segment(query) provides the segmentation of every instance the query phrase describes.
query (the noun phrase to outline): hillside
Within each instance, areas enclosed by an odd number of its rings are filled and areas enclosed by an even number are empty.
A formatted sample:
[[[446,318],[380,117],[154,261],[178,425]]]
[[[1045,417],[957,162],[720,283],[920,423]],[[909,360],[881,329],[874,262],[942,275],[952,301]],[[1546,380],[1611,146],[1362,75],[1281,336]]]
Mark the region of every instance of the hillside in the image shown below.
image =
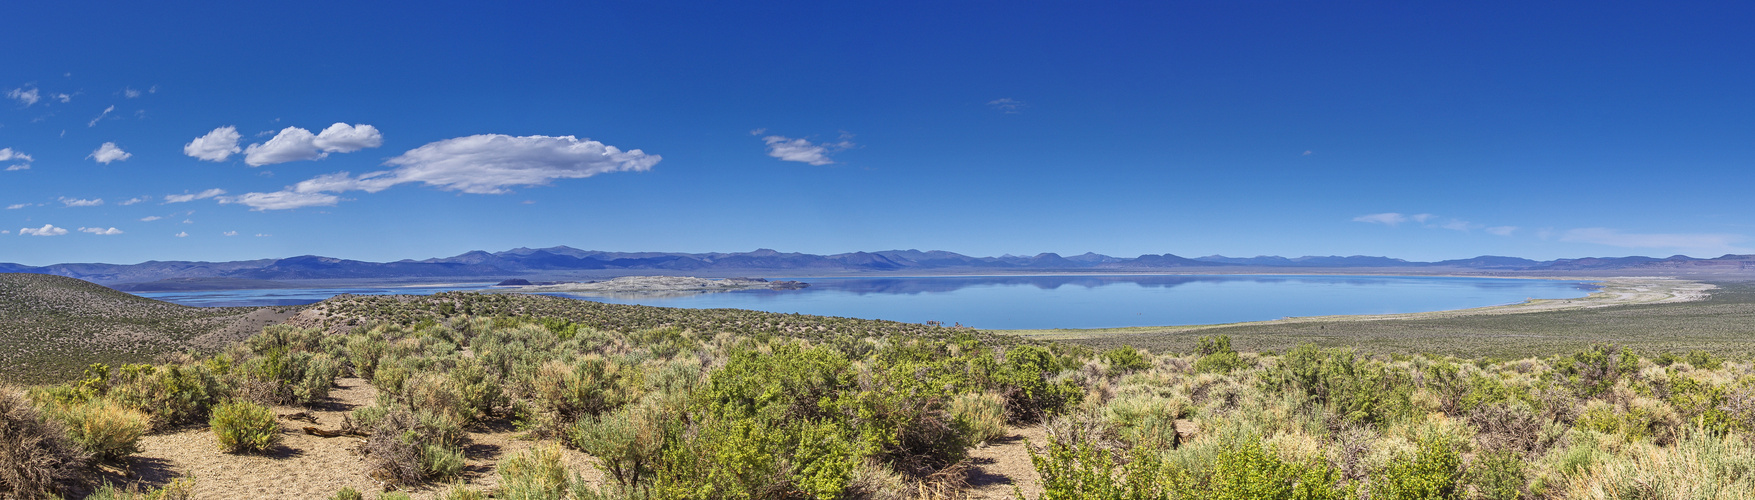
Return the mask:
[[[0,365],[9,368],[0,372],[0,382],[33,383],[64,379],[77,373],[89,363],[148,362],[159,354],[189,349],[212,350],[244,338],[296,312],[296,308],[204,308],[188,307],[139,297],[73,278],[36,274],[0,273],[0,328]]]

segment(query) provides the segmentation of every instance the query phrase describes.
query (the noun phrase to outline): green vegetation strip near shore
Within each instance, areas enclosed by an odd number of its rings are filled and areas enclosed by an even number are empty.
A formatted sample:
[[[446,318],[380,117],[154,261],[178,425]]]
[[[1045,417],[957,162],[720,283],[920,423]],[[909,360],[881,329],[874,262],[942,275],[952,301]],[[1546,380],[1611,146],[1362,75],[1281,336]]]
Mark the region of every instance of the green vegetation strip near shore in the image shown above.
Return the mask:
[[[1667,279],[1609,280],[1604,292],[1585,299],[1539,300],[1523,304],[1466,310],[1396,315],[1310,317],[1235,324],[1076,330],[989,330],[996,335],[1016,335],[1036,340],[1069,342],[1101,349],[1128,344],[1158,352],[1191,352],[1202,336],[1227,335],[1242,349],[1283,352],[1306,343],[1324,347],[1350,347],[1376,354],[1430,354],[1508,359],[1576,352],[1597,343],[1616,343],[1650,356],[1671,351],[1704,350],[1720,355],[1745,358],[1755,354],[1755,282],[1733,281],[1706,283]]]

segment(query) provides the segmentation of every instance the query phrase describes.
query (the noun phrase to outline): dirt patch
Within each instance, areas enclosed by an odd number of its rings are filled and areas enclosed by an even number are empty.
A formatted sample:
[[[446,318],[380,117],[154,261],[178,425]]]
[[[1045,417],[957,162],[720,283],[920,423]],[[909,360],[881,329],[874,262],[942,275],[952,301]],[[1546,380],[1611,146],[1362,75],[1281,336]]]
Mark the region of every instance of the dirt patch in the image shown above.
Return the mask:
[[[329,399],[313,408],[275,407],[275,413],[282,416],[306,413],[318,422],[282,419],[283,444],[265,454],[230,454],[221,452],[210,429],[206,425],[143,437],[141,453],[131,458],[125,473],[111,475],[110,480],[116,484],[137,483],[144,487],[163,485],[176,478],[194,478],[196,499],[256,498],[327,498],[346,486],[354,488],[373,498],[387,486],[367,476],[364,458],[356,450],[363,439],[351,436],[326,438],[306,434],[301,430],[308,425],[325,430],[339,430],[344,415],[356,408],[374,403],[377,390],[361,378],[338,379]],[[517,431],[503,427],[472,429],[465,447],[466,463],[463,474],[451,480],[484,491],[499,486],[495,466],[503,458],[544,443],[516,439]],[[569,449],[563,451],[568,468],[595,484],[602,480],[593,458]],[[418,498],[434,496],[449,486],[449,482],[406,489]]]
[[[1011,428],[1009,436],[991,441],[984,446],[971,450],[970,455],[975,467],[969,474],[970,489],[968,498],[975,500],[995,500],[1016,498],[1017,492],[1021,491],[1025,498],[1037,498],[1042,492],[1040,477],[1032,465],[1026,447],[1026,442],[1039,446],[1047,442],[1045,431],[1039,426],[1020,428]]]

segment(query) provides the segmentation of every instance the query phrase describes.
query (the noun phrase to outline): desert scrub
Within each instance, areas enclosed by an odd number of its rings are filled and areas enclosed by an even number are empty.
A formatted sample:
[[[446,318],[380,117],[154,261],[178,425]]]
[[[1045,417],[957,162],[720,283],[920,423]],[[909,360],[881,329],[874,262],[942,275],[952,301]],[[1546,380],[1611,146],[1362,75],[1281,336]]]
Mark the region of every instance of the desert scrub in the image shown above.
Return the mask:
[[[9,387],[0,386],[0,498],[30,498],[51,496],[84,483],[83,472],[92,456],[69,438],[60,422],[46,418],[22,393]]]
[[[75,443],[95,457],[104,460],[116,460],[139,452],[138,441],[151,427],[149,418],[146,414],[106,399],[94,399],[89,401],[51,407],[48,413],[65,425],[68,435]]]
[[[398,407],[389,409],[373,423],[364,448],[369,472],[372,477],[394,484],[415,484],[433,479],[453,476],[461,470],[464,462],[462,447],[464,433],[456,421],[447,415],[425,411],[413,411]]]
[[[141,490],[138,483],[129,485],[125,488],[106,483],[100,488],[84,499],[87,500],[187,500],[194,497],[194,480],[186,478],[177,478],[160,487]]]
[[[506,498],[536,500],[550,499],[559,500],[570,490],[571,479],[562,462],[561,451],[558,446],[550,445],[537,447],[514,455],[500,462],[497,468],[501,481],[501,496]]]
[[[966,443],[983,443],[1006,436],[1009,432],[1006,423],[1003,398],[996,394],[986,393],[964,393],[952,398],[948,407],[948,412],[952,418],[967,430]]]
[[[221,449],[228,452],[260,452],[269,449],[281,440],[281,429],[271,409],[248,401],[233,400],[221,404],[213,409],[210,425]]]

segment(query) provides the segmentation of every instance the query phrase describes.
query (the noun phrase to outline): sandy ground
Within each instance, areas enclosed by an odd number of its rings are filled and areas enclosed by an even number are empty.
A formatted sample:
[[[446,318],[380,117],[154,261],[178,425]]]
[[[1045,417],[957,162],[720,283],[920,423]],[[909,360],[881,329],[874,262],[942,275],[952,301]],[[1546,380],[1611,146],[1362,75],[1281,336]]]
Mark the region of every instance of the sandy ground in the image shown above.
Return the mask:
[[[364,458],[355,451],[363,440],[356,437],[323,438],[302,433],[302,427],[312,426],[327,430],[338,429],[344,414],[374,401],[377,390],[361,379],[339,379],[328,401],[316,408],[276,407],[277,416],[306,412],[317,418],[318,424],[282,419],[283,442],[267,454],[230,454],[221,452],[209,428],[193,427],[143,437],[142,452],[132,457],[124,473],[112,472],[107,479],[118,485],[132,483],[145,487],[161,486],[176,478],[194,478],[196,499],[271,498],[328,498],[344,487],[353,487],[372,499],[388,487],[367,476]],[[975,467],[970,471],[968,497],[972,500],[1012,500],[1020,490],[1028,499],[1041,495],[1040,479],[1029,460],[1026,442],[1040,446],[1048,441],[1042,427],[1011,428],[1011,434],[970,451]],[[510,428],[472,429],[465,450],[467,461],[463,474],[453,480],[481,492],[496,489],[499,482],[494,467],[500,459],[546,443],[518,439]],[[596,486],[604,480],[592,457],[575,451],[562,449],[568,468]],[[406,490],[417,498],[433,498],[453,483],[440,483]]]
[[[306,411],[317,418],[318,424],[282,419],[284,441],[265,455],[221,453],[211,431],[205,426],[146,436],[141,440],[143,451],[130,460],[127,477],[110,477],[113,483],[138,482],[145,486],[159,486],[177,478],[194,478],[196,499],[264,498],[327,498],[344,487],[352,487],[373,498],[387,486],[367,476],[364,458],[355,451],[363,440],[356,437],[323,438],[302,433],[302,427],[312,426],[327,430],[339,429],[343,414],[374,401],[377,390],[361,379],[340,379],[327,402],[317,408],[276,407],[278,416]],[[472,429],[465,447],[466,467],[456,480],[475,490],[490,490],[499,484],[493,465],[502,458],[542,444],[516,439],[511,429]],[[562,450],[570,469],[596,484],[602,478],[590,457],[570,450]],[[450,485],[440,484],[409,490],[416,498],[432,497]]]
[[[1034,469],[1026,448],[1026,443],[1041,447],[1047,443],[1046,433],[1041,426],[1022,428],[1011,428],[1011,435],[991,442],[969,452],[976,468],[970,472],[968,498],[972,500],[1008,500],[1016,498],[1017,492],[1021,491],[1026,498],[1036,498],[1041,494],[1040,477]]]
[[[994,333],[1018,335],[1045,340],[1065,340],[1117,335],[1195,331],[1212,328],[1247,324],[1258,325],[1322,322],[1431,319],[1475,315],[1516,314],[1648,304],[1672,303],[1705,300],[1716,286],[1708,283],[1667,277],[1619,277],[1594,279],[1602,288],[1583,298],[1571,299],[1531,299],[1520,303],[1456,310],[1398,314],[1372,315],[1348,315],[1292,317],[1268,321],[1206,325],[1138,327],[1093,329],[994,330]]]

